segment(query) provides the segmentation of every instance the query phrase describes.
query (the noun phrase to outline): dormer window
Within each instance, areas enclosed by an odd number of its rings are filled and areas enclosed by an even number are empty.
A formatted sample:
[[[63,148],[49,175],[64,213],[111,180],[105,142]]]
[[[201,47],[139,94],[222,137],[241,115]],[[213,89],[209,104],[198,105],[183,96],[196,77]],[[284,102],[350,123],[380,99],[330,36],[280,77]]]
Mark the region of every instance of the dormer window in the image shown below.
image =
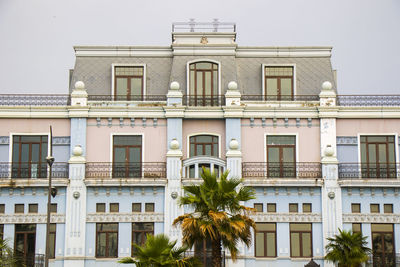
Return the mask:
[[[294,66],[265,66],[264,72],[265,76],[265,100],[292,100],[294,93]]]
[[[144,66],[113,66],[114,80],[114,92],[113,92],[115,100],[128,101],[141,101],[143,97],[144,93]]]
[[[196,106],[213,106],[218,105],[218,64],[211,62],[197,62],[189,64],[189,104]]]

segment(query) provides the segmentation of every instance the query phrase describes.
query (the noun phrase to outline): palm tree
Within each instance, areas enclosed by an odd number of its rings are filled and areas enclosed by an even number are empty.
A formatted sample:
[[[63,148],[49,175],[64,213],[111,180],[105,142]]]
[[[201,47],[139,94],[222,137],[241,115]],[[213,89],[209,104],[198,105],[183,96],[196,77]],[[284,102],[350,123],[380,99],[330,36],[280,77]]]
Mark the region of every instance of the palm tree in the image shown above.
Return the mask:
[[[145,243],[141,246],[134,244],[135,248],[137,249],[136,254],[136,259],[128,257],[121,259],[119,263],[127,264],[134,263],[138,267],[194,267],[201,266],[197,259],[193,257],[185,257],[184,253],[187,249],[187,247],[182,247],[174,248],[177,242],[178,241],[170,241],[169,237],[163,234],[152,236],[154,235],[147,235],[147,239]]]
[[[339,234],[334,236],[335,237],[328,238],[329,244],[326,246],[327,254],[325,257],[326,260],[336,263],[341,267],[359,267],[360,265],[368,260],[368,255],[372,250],[366,246],[367,244],[366,237],[359,233],[353,233],[352,231],[340,230],[339,228]]]
[[[202,177],[203,183],[199,185],[184,186],[185,196],[180,198],[181,205],[187,205],[192,208],[194,212],[182,215],[175,219],[173,225],[182,224],[183,242],[191,247],[197,242],[205,240],[211,240],[213,267],[220,267],[222,262],[222,246],[230,251],[232,259],[236,261],[238,250],[237,246],[240,240],[249,247],[251,243],[251,228],[255,229],[255,223],[249,216],[249,212],[253,212],[253,208],[246,207],[241,204],[242,201],[247,201],[255,198],[254,190],[248,187],[239,187],[243,180],[234,178],[228,179],[228,172],[224,172],[218,180],[216,173],[212,173],[207,169],[203,168]]]
[[[13,249],[8,245],[8,241],[4,239],[0,238],[0,266],[4,266],[19,267],[24,266],[19,259],[14,253]]]

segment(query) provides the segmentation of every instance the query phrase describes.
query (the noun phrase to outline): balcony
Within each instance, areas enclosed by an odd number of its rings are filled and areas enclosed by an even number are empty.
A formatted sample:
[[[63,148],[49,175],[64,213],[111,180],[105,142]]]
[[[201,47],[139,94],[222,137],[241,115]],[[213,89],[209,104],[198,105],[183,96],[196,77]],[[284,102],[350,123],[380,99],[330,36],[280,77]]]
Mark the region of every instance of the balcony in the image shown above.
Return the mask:
[[[0,106],[66,106],[70,105],[70,95],[58,94],[44,95],[46,94],[0,94]]]
[[[225,171],[226,167],[226,162],[220,158],[207,156],[195,156],[197,157],[192,157],[187,159],[183,161],[183,168],[182,177],[190,179],[191,178],[200,178],[202,171],[202,167],[210,169],[211,172],[215,172],[217,176],[218,176]]]
[[[219,95],[213,96],[209,95],[201,96],[196,96],[184,95],[182,99],[182,101],[183,105],[188,106],[224,106],[225,104],[225,95]]]
[[[243,178],[250,179],[303,179],[313,179],[322,178],[321,164],[316,162],[298,162],[292,163],[268,162],[242,162],[242,174]]]
[[[384,163],[377,164],[377,163],[362,164],[358,163],[339,163],[339,178],[342,179],[397,179],[400,175],[400,164],[396,164],[394,163],[390,164]]]
[[[90,162],[86,164],[86,179],[147,179],[151,179],[155,180],[160,179],[166,179],[166,162],[155,162],[133,163],[123,163],[101,162]]]
[[[43,162],[39,163],[20,163],[0,162],[0,178],[30,179],[47,179],[49,170],[47,164]],[[64,162],[55,162],[52,166],[52,178],[69,178],[69,167],[68,163]]]

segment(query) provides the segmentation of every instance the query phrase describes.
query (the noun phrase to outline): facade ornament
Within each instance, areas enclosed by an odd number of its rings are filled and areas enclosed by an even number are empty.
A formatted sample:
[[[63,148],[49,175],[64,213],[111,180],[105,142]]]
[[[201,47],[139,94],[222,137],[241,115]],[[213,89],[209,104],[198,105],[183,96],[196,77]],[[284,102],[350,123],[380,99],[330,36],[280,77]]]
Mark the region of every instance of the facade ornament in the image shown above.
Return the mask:
[[[334,199],[335,197],[335,193],[332,191],[328,193],[328,197],[331,199]]]
[[[172,199],[176,199],[178,197],[178,193],[174,191],[174,192],[171,193],[171,197]]]
[[[239,144],[238,141],[234,138],[232,138],[229,144],[229,148],[232,150],[237,150],[239,148]]]
[[[334,151],[333,147],[329,144],[325,147],[324,153],[326,157],[332,157],[334,155]]]
[[[206,36],[203,36],[201,39],[200,43],[204,45],[208,43],[208,40]]]
[[[73,196],[76,200],[77,199],[80,197],[80,193],[78,191],[74,191],[76,192],[73,192]]]
[[[180,145],[177,139],[175,137],[170,143],[170,149],[173,150],[178,150],[180,146]]]

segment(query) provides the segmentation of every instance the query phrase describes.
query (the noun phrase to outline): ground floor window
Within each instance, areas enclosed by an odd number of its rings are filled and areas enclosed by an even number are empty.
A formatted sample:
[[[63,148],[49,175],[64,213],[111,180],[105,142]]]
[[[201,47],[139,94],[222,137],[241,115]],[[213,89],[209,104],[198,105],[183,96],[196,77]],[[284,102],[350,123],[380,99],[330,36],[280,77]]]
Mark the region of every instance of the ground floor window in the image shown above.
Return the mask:
[[[33,267],[35,264],[35,255],[36,233],[36,224],[15,224],[15,244],[14,248],[16,254],[27,267]]]
[[[149,234],[154,235],[154,223],[150,222],[146,222],[142,223],[132,223],[132,244],[131,253],[133,257],[136,253],[136,249],[133,244],[141,245],[144,244],[147,239],[147,235]]]
[[[258,257],[276,257],[276,224],[274,223],[257,223],[256,225],[255,240],[255,256]]]
[[[395,267],[396,263],[395,262],[394,234],[393,228],[393,224],[371,224],[372,247],[373,261],[373,267]]]
[[[49,257],[50,259],[54,259],[55,257],[56,239],[56,224],[50,224],[49,239],[49,247],[50,245],[49,253]]]
[[[291,253],[291,257],[312,257],[312,224],[310,223],[291,223],[290,226],[290,233]]]
[[[96,223],[96,257],[103,258],[111,258],[118,257],[118,223]]]

